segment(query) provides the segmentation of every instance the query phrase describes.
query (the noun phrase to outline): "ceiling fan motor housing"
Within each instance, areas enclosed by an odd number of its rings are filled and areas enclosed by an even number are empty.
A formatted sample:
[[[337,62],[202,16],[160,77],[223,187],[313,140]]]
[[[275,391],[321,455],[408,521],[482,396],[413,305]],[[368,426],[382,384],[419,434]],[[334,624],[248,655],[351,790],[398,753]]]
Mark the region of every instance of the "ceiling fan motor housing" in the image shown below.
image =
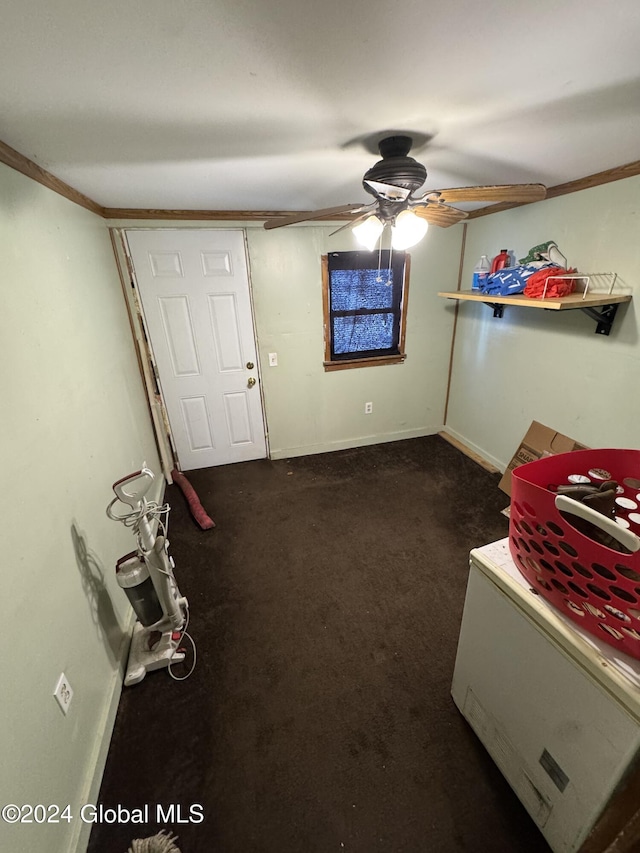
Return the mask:
[[[365,182],[372,181],[388,184],[410,190],[413,193],[423,185],[427,176],[427,169],[413,158],[408,156],[413,141],[411,137],[398,135],[385,138],[379,142],[379,148],[382,159],[366,172],[363,179],[363,186],[366,191],[374,196],[379,197],[375,190]]]

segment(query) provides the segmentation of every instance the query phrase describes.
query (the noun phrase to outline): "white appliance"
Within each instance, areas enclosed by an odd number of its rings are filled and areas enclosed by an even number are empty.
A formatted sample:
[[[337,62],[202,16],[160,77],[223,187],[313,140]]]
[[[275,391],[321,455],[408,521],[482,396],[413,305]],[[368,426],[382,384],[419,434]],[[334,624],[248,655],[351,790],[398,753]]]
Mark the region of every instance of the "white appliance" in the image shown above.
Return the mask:
[[[452,697],[510,784],[555,853],[571,853],[578,850],[609,803],[623,776],[640,754],[640,663],[580,629],[532,590],[511,559],[507,538],[471,551],[469,578],[452,687]]]

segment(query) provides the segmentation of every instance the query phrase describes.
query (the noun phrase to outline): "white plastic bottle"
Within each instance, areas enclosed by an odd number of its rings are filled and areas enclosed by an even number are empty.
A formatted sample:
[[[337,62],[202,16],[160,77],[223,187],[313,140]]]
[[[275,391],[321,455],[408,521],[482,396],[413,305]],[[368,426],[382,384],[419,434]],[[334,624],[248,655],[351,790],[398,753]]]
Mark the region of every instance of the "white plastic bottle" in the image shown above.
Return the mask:
[[[491,269],[491,263],[486,255],[482,255],[480,260],[477,264],[473,271],[472,288],[474,290],[480,289],[481,282],[485,280]]]

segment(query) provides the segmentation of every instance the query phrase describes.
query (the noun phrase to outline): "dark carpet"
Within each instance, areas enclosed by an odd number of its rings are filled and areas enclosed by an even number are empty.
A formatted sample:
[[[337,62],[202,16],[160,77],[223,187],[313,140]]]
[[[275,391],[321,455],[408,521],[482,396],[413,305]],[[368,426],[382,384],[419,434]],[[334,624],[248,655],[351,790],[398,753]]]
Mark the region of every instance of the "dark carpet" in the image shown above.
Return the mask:
[[[191,472],[187,475],[217,527],[203,533],[191,519],[183,495],[175,485],[166,490],[172,509],[169,536],[181,592],[189,597],[192,612],[190,630],[198,646],[198,665],[191,679],[177,684],[162,670],[123,692],[100,795],[103,806],[134,809],[150,803],[149,824],[95,825],[89,848],[92,853],[124,853],[133,837],[144,837],[166,827],[178,834],[181,853],[447,853],[457,851],[504,853],[544,853],[549,847],[451,700],[450,689],[467,579],[469,549],[508,535],[507,521],[499,512],[509,503],[492,476],[437,436],[275,462],[265,460]],[[155,805],[176,806],[170,821],[157,813]]]

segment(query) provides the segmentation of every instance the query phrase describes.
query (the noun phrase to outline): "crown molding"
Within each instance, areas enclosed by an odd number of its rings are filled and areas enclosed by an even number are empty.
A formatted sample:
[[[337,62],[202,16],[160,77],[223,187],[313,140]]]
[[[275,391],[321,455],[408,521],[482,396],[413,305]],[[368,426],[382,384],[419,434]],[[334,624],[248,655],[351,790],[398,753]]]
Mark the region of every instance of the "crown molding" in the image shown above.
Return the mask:
[[[0,162],[10,167],[77,204],[106,219],[179,220],[188,221],[260,221],[281,216],[291,216],[295,211],[210,210],[106,208],[89,198],[8,145],[0,141]],[[640,175],[640,159],[630,163],[548,188],[545,200],[635,176]],[[524,206],[532,202],[504,202],[471,211],[465,221]],[[349,221],[351,217],[345,214],[320,218],[313,221]]]
[[[561,184],[548,188],[545,200],[568,194],[577,192],[597,186],[640,175],[640,159],[625,165],[613,168],[579,179]],[[476,218],[523,206],[529,203],[516,202],[512,203],[505,202],[470,211],[467,221]]]
[[[110,208],[103,208],[103,214],[106,219],[177,220],[259,221],[275,218],[294,215],[296,211],[258,211],[236,210],[190,210]],[[350,221],[352,217],[345,214],[315,219],[314,221],[326,220],[331,221],[341,220]]]
[[[102,206],[92,200],[47,171],[11,147],[0,141],[0,162],[8,166],[75,203],[101,216],[104,215]]]

